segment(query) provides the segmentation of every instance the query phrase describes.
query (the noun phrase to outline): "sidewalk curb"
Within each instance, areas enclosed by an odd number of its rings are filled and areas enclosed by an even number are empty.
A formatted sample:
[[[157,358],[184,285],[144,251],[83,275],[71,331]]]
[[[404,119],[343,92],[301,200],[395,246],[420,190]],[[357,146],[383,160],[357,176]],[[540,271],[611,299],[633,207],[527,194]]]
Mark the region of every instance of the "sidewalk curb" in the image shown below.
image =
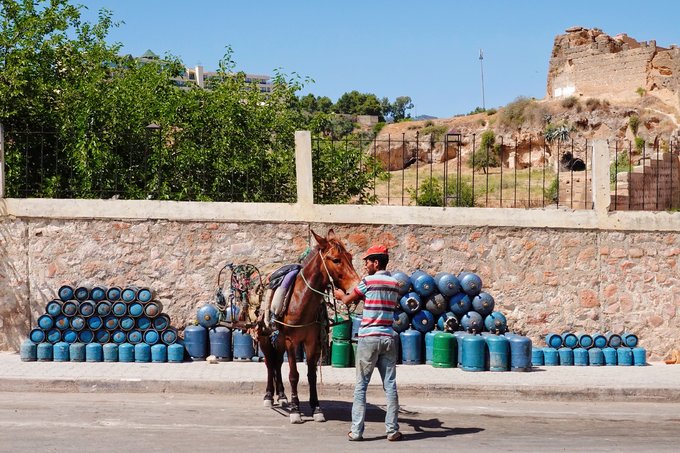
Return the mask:
[[[398,384],[399,395],[405,397],[471,399],[522,400],[533,401],[578,401],[680,403],[680,388],[587,388],[575,386],[477,385],[420,385]],[[264,395],[265,382],[256,381],[172,380],[122,379],[46,379],[0,378],[0,392],[47,392],[70,393],[155,393]],[[351,397],[355,385],[344,383],[319,384],[319,394],[321,398],[336,397]],[[375,396],[382,395],[382,385],[369,385],[369,394]],[[299,387],[301,399],[306,400],[308,393],[308,385],[301,383]],[[286,386],[288,394],[290,389]]]

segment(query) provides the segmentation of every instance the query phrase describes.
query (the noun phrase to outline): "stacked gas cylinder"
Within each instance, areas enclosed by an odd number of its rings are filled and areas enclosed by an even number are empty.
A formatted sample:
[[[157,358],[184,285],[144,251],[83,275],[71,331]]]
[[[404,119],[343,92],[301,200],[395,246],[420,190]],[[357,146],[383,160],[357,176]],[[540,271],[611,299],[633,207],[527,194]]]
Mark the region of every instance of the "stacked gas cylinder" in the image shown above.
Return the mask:
[[[129,286],[105,288],[101,286],[88,287],[82,286],[74,288],[66,285],[58,289],[58,298],[51,301],[45,306],[45,313],[38,317],[36,327],[30,331],[29,337],[21,346],[21,359],[27,361],[118,362],[182,362],[184,350],[182,345],[175,344],[178,338],[177,332],[170,324],[170,317],[164,313],[162,304],[154,298],[152,289]]]
[[[205,360],[210,355],[221,361],[229,361],[233,360],[242,361],[259,360],[253,339],[248,333],[238,329],[231,329],[218,325],[220,321],[230,321],[238,318],[238,307],[230,306],[222,312],[214,304],[206,304],[198,309],[196,315],[196,322],[187,325],[184,330],[184,344],[188,356],[195,361]]]
[[[601,334],[597,333],[592,334],[565,332],[561,334],[551,333],[545,337],[546,347],[532,349],[532,363],[536,366],[630,366],[646,366],[646,350],[638,345],[638,337],[631,333],[618,334],[614,333]]]

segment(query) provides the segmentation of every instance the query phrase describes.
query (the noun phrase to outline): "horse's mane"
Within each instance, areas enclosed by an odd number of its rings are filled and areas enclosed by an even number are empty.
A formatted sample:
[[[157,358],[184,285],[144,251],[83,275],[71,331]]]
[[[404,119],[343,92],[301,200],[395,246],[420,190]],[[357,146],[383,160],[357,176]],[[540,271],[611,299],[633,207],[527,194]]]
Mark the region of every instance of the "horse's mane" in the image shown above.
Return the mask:
[[[318,244],[311,249],[309,251],[304,257],[300,263],[303,268],[316,257],[319,253],[320,248]],[[328,241],[331,248],[335,248],[339,252],[345,251],[344,247],[341,242],[336,239],[332,239]]]

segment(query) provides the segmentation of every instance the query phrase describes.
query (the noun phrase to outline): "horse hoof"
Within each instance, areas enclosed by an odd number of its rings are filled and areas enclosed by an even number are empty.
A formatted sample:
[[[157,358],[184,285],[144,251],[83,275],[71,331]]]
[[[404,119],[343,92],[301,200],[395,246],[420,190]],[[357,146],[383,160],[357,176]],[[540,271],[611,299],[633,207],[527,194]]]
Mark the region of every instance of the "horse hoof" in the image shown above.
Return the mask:
[[[278,402],[282,408],[288,406],[288,400],[284,398],[280,399],[279,398]]]
[[[323,413],[319,412],[320,413],[315,413],[313,414],[313,418],[315,422],[324,422],[326,421],[325,417]]]
[[[290,416],[290,423],[293,424],[301,424],[302,422],[301,414],[299,413],[291,413]]]
[[[273,405],[273,401],[268,399],[266,399],[262,401],[265,408],[266,407],[271,408]]]

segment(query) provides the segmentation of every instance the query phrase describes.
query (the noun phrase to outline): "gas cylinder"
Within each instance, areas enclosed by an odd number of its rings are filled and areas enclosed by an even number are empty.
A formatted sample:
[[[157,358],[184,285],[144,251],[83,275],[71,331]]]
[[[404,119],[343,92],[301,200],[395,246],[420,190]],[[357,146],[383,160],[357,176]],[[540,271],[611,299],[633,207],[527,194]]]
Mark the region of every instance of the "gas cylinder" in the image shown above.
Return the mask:
[[[145,343],[139,343],[134,345],[134,354],[135,362],[146,363],[151,361],[151,348],[149,344]]]
[[[85,346],[85,356],[87,362],[101,362],[103,359],[103,352],[102,345],[98,343],[90,343]]]
[[[415,292],[409,292],[400,299],[399,304],[402,310],[409,315],[413,315],[414,314],[421,309],[422,305],[421,298],[419,294]]]
[[[409,276],[405,273],[398,271],[391,273],[392,277],[396,279],[398,284],[398,291],[400,296],[403,296],[412,291],[412,287],[411,282]]]
[[[419,330],[409,329],[400,333],[400,339],[402,351],[402,363],[406,365],[414,365],[422,363],[421,353],[422,347],[422,334]]]
[[[95,341],[101,344],[108,343],[110,340],[110,332],[106,330],[102,329],[101,330],[97,330],[95,333]]]
[[[543,348],[533,347],[532,348],[532,366],[544,366],[544,355]]]
[[[574,366],[588,366],[589,362],[588,350],[582,347],[578,347],[573,349],[574,361]]]
[[[616,348],[622,346],[622,339],[620,335],[618,334],[612,333],[610,332],[605,335],[607,339],[607,344],[609,347]]]
[[[350,341],[344,340],[333,340],[331,350],[331,363],[332,367],[337,368],[344,368],[349,367],[351,363],[352,347]]]
[[[424,334],[425,354],[425,364],[432,365],[433,356],[434,338],[438,332],[434,330],[428,332]]]
[[[37,345],[37,361],[41,362],[48,361],[53,361],[53,345],[50,343],[41,343]]]
[[[97,315],[101,317],[102,319],[110,315],[111,313],[111,309],[112,305],[111,302],[110,302],[106,300],[102,300],[96,304],[95,310]]]
[[[117,287],[109,287],[106,293],[106,297],[110,302],[114,302],[120,300],[121,294],[121,288]]]
[[[154,329],[158,331],[162,331],[169,327],[170,325],[170,319],[168,315],[164,313],[161,313],[161,314],[154,318],[153,319],[152,324]]]
[[[84,318],[87,318],[95,314],[95,304],[96,303],[91,300],[86,300],[79,303],[78,310],[79,314]]]
[[[404,331],[409,328],[410,324],[410,319],[407,313],[403,312],[404,311],[394,312],[392,328],[396,333],[400,333]]]
[[[107,343],[102,346],[103,352],[103,357],[105,362],[118,362],[118,345],[114,343]]]
[[[58,293],[58,297],[62,300],[60,301],[66,301],[74,298],[74,291],[73,287],[66,285],[59,287]]]
[[[72,343],[69,347],[69,356],[71,362],[85,362],[85,343]]]
[[[482,316],[478,313],[474,311],[470,311],[464,315],[461,319],[461,325],[463,329],[471,333],[480,333],[483,329],[483,321]]]
[[[455,331],[457,332],[453,332],[453,334],[456,339],[456,344],[457,352],[456,356],[457,360],[457,365],[459,368],[462,367],[462,340],[465,336],[469,335],[471,335],[466,332],[462,331]]]
[[[160,335],[157,331],[153,329],[149,329],[143,333],[143,341],[149,345],[153,345],[157,344],[161,340]]]
[[[216,326],[219,321],[219,312],[216,306],[212,304],[206,304],[198,309],[197,314],[197,319],[199,324],[205,328],[210,328]]]
[[[442,332],[436,332],[433,339],[432,366],[439,368],[450,368],[456,366],[457,358],[457,351],[456,338],[452,333]]]
[[[36,344],[45,341],[46,335],[45,331],[41,329],[37,328],[38,329],[32,329],[29,333],[29,335],[28,340]]]
[[[564,332],[563,334],[562,332],[562,338],[564,347],[570,348],[573,349],[577,347],[578,345],[578,337],[573,333],[568,332]]]
[[[163,363],[167,361],[167,346],[164,344],[154,344],[151,348],[151,361],[154,363]]]
[[[577,333],[578,343],[579,347],[581,348],[588,349],[592,347],[593,347],[593,340],[592,336],[586,333]]]
[[[615,366],[618,364],[617,357],[617,352],[615,348],[609,347],[604,347],[606,348],[602,348],[602,351],[604,356],[605,366]]]
[[[556,349],[558,349],[563,346],[563,339],[561,335],[554,333],[549,333],[546,337],[545,341],[547,346]]]
[[[78,341],[82,343],[87,344],[92,343],[94,340],[94,333],[92,330],[86,329],[87,330],[83,330],[78,333]]]
[[[51,301],[46,305],[45,310],[46,314],[47,314],[55,318],[61,314],[62,314],[62,309],[63,301],[54,299],[56,300]]]
[[[458,278],[463,292],[472,298],[476,296],[481,292],[482,288],[482,280],[477,274],[466,272],[461,274]]]
[[[486,346],[488,350],[489,368],[490,371],[508,371],[510,364],[510,344],[508,338],[503,336],[491,335],[486,335],[484,338],[486,342]]]
[[[350,318],[351,318],[351,338],[355,340],[358,336],[358,332],[361,325],[362,319],[362,315],[360,314],[352,314]]]
[[[184,355],[185,351],[184,345],[179,342],[168,345],[167,352],[167,358],[169,363],[182,363],[184,359]]]
[[[121,299],[125,302],[133,302],[136,298],[137,292],[137,288],[135,287],[127,287],[122,290],[121,295]]]
[[[101,287],[93,287],[90,291],[90,299],[94,302],[96,303],[105,299],[106,295],[106,289],[105,289]]]
[[[440,331],[444,331],[452,333],[459,330],[459,322],[457,317],[451,312],[443,313],[439,318],[437,322],[437,326]]]
[[[48,331],[54,327],[54,319],[51,315],[47,314],[44,314],[37,318],[37,324],[39,328],[45,331]]]
[[[113,303],[111,310],[114,316],[119,317],[119,318],[125,316],[127,313],[127,305],[126,303],[122,301],[118,301],[118,302]]]
[[[120,344],[124,343],[127,339],[127,335],[124,331],[120,330],[114,330],[111,334],[111,339],[114,343],[119,344]]]
[[[172,327],[169,327],[161,332],[160,331],[160,336],[161,340],[164,344],[169,345],[173,344],[177,341],[178,337],[176,329]]]
[[[636,366],[645,366],[646,364],[646,351],[644,348],[640,347],[634,347],[633,349],[632,347],[633,361],[633,365]]]
[[[617,349],[617,361],[619,366],[633,366],[633,359],[632,348],[622,346]]]
[[[22,342],[20,346],[20,357],[21,361],[37,361],[37,344],[28,339]]]
[[[135,346],[129,343],[123,343],[118,346],[118,358],[119,362],[134,362],[134,356]]]
[[[449,311],[455,314],[459,319],[467,313],[472,310],[472,305],[470,297],[464,293],[457,293],[449,299]]]
[[[184,330],[184,345],[189,356],[194,360],[204,360],[208,354],[208,336],[207,329],[201,325],[187,325]],[[247,356],[248,361],[252,357],[252,353]],[[234,345],[236,348],[236,343]]]
[[[162,313],[163,307],[161,302],[157,301],[149,301],[144,307],[144,311],[145,315],[149,318],[154,318]]]
[[[86,324],[89,329],[95,331],[103,327],[103,321],[101,317],[99,316],[92,316],[88,318],[87,319]]]
[[[596,333],[592,335],[593,341],[593,346],[597,348],[604,349],[607,345],[607,340],[605,336],[599,333]]]
[[[119,318],[113,315],[109,315],[103,319],[104,325],[104,327],[108,330],[112,331],[118,328],[119,324]]]
[[[226,361],[232,360],[232,352],[231,348],[232,342],[232,334],[231,330],[225,327],[219,326],[209,330],[210,355],[214,356],[219,359]]]
[[[81,287],[77,287],[74,291],[74,296],[77,301],[83,301],[88,299],[90,294],[90,292],[89,288],[82,286]]]
[[[56,362],[69,362],[69,354],[70,344],[66,342],[59,342],[54,345],[53,350],[53,360]]]
[[[69,300],[69,301],[64,302],[61,307],[62,309],[62,313],[64,316],[71,317],[76,315],[78,310],[77,302],[73,300]]]
[[[625,333],[621,335],[622,345],[624,345],[630,348],[634,348],[637,346],[638,342],[638,338],[635,334],[629,333]]]
[[[144,312],[144,306],[139,302],[133,302],[129,304],[128,308],[128,312],[131,317],[136,318],[141,317]]]
[[[510,348],[510,370],[523,372],[526,371],[531,371],[532,363],[531,365],[532,344],[531,339],[525,336],[517,335],[504,336],[508,339]]]
[[[414,314],[411,323],[413,328],[424,334],[434,329],[434,317],[432,313],[426,310],[421,310]]]
[[[462,338],[462,363],[461,368],[465,371],[485,371],[486,356],[486,340],[480,335],[468,335]]]
[[[563,366],[573,366],[574,364],[573,349],[566,347],[562,347],[558,349],[560,365]]]
[[[453,274],[444,272],[441,272],[435,275],[435,283],[439,292],[444,298],[449,299],[454,295],[462,291],[460,283],[457,277]]]
[[[136,297],[138,301],[144,304],[150,302],[153,297],[153,292],[148,288],[140,288],[137,292]]]
[[[507,321],[504,315],[501,312],[495,311],[487,315],[484,319],[484,325],[487,331],[492,333],[501,335],[507,332]]]
[[[333,321],[332,332],[332,340],[338,340],[349,341],[351,337],[352,328],[352,324],[350,319],[346,319],[336,314]]]
[[[232,332],[233,346],[233,360],[246,360],[250,361],[255,354],[254,344],[252,338],[249,334],[239,330],[235,330]],[[186,334],[185,336],[185,343],[186,341]]]
[[[481,292],[473,298],[472,303],[473,309],[483,317],[485,317],[490,314],[493,310],[495,306],[495,301],[493,297],[489,294],[485,292]]]
[[[602,366],[605,364],[604,355],[601,348],[595,347],[591,347],[593,348],[588,349],[588,358],[590,366]]]
[[[426,299],[424,308],[432,314],[436,318],[445,312],[448,308],[448,301],[442,294],[436,293],[430,296]]]
[[[421,270],[416,270],[411,274],[410,279],[413,286],[414,291],[420,295],[424,299],[428,297],[433,294],[436,289],[436,285],[433,277]]]
[[[557,348],[549,347],[549,346],[544,348],[543,347],[544,365],[547,366],[559,366],[559,356]]]
[[[136,327],[138,330],[145,331],[151,329],[152,322],[151,319],[145,316],[141,316],[137,318],[136,319]]]

